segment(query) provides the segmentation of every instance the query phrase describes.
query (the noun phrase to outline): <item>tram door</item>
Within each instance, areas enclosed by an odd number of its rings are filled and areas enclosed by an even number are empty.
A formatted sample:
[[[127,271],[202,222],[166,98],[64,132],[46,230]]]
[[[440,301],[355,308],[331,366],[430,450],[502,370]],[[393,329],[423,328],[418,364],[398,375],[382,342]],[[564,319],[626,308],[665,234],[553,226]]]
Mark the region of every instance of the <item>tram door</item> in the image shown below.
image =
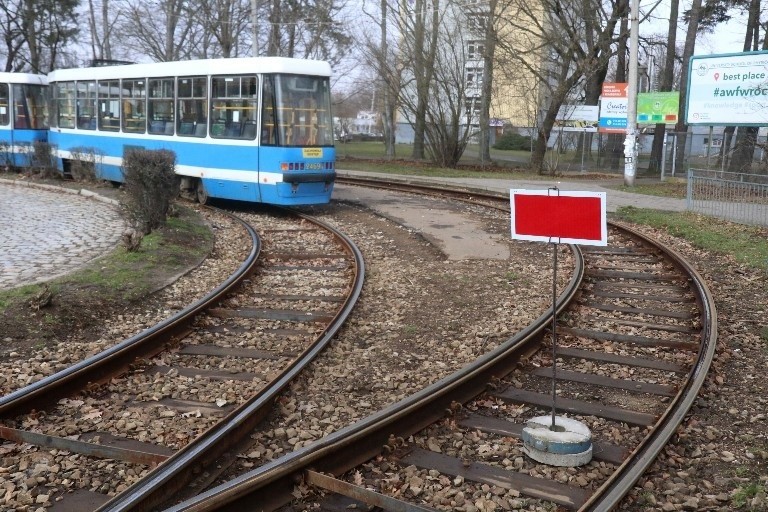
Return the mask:
[[[13,131],[10,123],[11,119],[12,106],[10,100],[10,88],[8,83],[0,83],[0,165],[6,165],[13,162],[9,161],[12,154],[11,150],[13,146]]]

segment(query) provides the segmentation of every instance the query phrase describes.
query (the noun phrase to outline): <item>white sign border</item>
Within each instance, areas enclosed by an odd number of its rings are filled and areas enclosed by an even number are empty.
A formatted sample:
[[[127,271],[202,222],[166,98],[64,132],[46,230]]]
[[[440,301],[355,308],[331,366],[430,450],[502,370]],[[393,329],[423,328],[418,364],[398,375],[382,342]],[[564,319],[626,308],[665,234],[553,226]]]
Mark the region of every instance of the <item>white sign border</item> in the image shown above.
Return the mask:
[[[551,189],[510,189],[510,203],[511,225],[510,227],[512,239],[526,241],[536,241],[550,243],[561,243],[581,245],[602,246],[608,246],[607,225],[607,196],[606,192],[583,191],[564,191],[549,188]],[[515,231],[515,216],[514,195],[532,195],[549,196],[556,195],[562,197],[581,197],[600,198],[601,220],[601,240],[567,238],[517,234]]]

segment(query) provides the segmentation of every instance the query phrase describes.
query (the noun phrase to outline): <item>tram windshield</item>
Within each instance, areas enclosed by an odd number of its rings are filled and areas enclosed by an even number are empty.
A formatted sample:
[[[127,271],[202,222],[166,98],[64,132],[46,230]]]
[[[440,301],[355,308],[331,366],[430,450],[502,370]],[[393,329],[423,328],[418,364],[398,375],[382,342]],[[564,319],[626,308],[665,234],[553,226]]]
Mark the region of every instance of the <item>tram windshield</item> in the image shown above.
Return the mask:
[[[14,121],[13,125],[15,129],[36,129],[43,130],[48,129],[48,114],[47,87],[42,85],[26,84],[13,84],[13,117]]]
[[[329,78],[297,75],[282,74],[265,76],[263,84],[262,109],[263,113],[261,143],[265,145],[298,146],[322,146],[333,145],[330,85]]]

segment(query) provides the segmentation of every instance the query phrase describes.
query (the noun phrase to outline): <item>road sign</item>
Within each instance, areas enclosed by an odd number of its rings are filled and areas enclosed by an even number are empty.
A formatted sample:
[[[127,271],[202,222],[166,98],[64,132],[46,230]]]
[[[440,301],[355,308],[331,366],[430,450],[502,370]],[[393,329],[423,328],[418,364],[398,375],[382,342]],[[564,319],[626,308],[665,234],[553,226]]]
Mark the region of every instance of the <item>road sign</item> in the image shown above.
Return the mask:
[[[532,190],[514,189],[510,190],[511,217],[511,232],[513,240],[540,241],[551,243],[566,243],[602,246],[607,246],[606,197],[606,192],[560,191],[555,188],[543,190]]]

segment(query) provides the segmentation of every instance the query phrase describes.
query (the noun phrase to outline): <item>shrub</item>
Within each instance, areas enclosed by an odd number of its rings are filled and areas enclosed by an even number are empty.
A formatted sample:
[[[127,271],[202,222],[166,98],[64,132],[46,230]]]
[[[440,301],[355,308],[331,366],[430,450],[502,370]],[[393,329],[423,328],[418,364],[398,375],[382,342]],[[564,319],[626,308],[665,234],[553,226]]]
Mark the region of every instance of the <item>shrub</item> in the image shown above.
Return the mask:
[[[101,162],[103,156],[97,148],[80,146],[71,149],[70,153],[71,157],[68,161],[70,166],[66,169],[75,181],[82,181],[89,182],[96,181],[96,164]]]
[[[501,136],[493,146],[494,149],[505,150],[523,150],[530,151],[532,147],[532,140],[530,136],[526,136],[513,132],[507,132]]]
[[[33,145],[32,167],[42,178],[50,178],[57,175],[54,151],[54,146],[44,141],[35,141]]]
[[[154,150],[134,149],[127,152],[124,157],[123,166],[124,185],[127,197],[125,208],[129,223],[142,235],[149,234],[154,229],[165,223],[171,207],[172,200],[179,195],[180,177],[175,172],[176,157],[174,152],[167,150]]]
[[[0,168],[5,172],[10,172],[12,169],[13,160],[12,157],[11,147],[9,143],[5,141],[0,141]]]

